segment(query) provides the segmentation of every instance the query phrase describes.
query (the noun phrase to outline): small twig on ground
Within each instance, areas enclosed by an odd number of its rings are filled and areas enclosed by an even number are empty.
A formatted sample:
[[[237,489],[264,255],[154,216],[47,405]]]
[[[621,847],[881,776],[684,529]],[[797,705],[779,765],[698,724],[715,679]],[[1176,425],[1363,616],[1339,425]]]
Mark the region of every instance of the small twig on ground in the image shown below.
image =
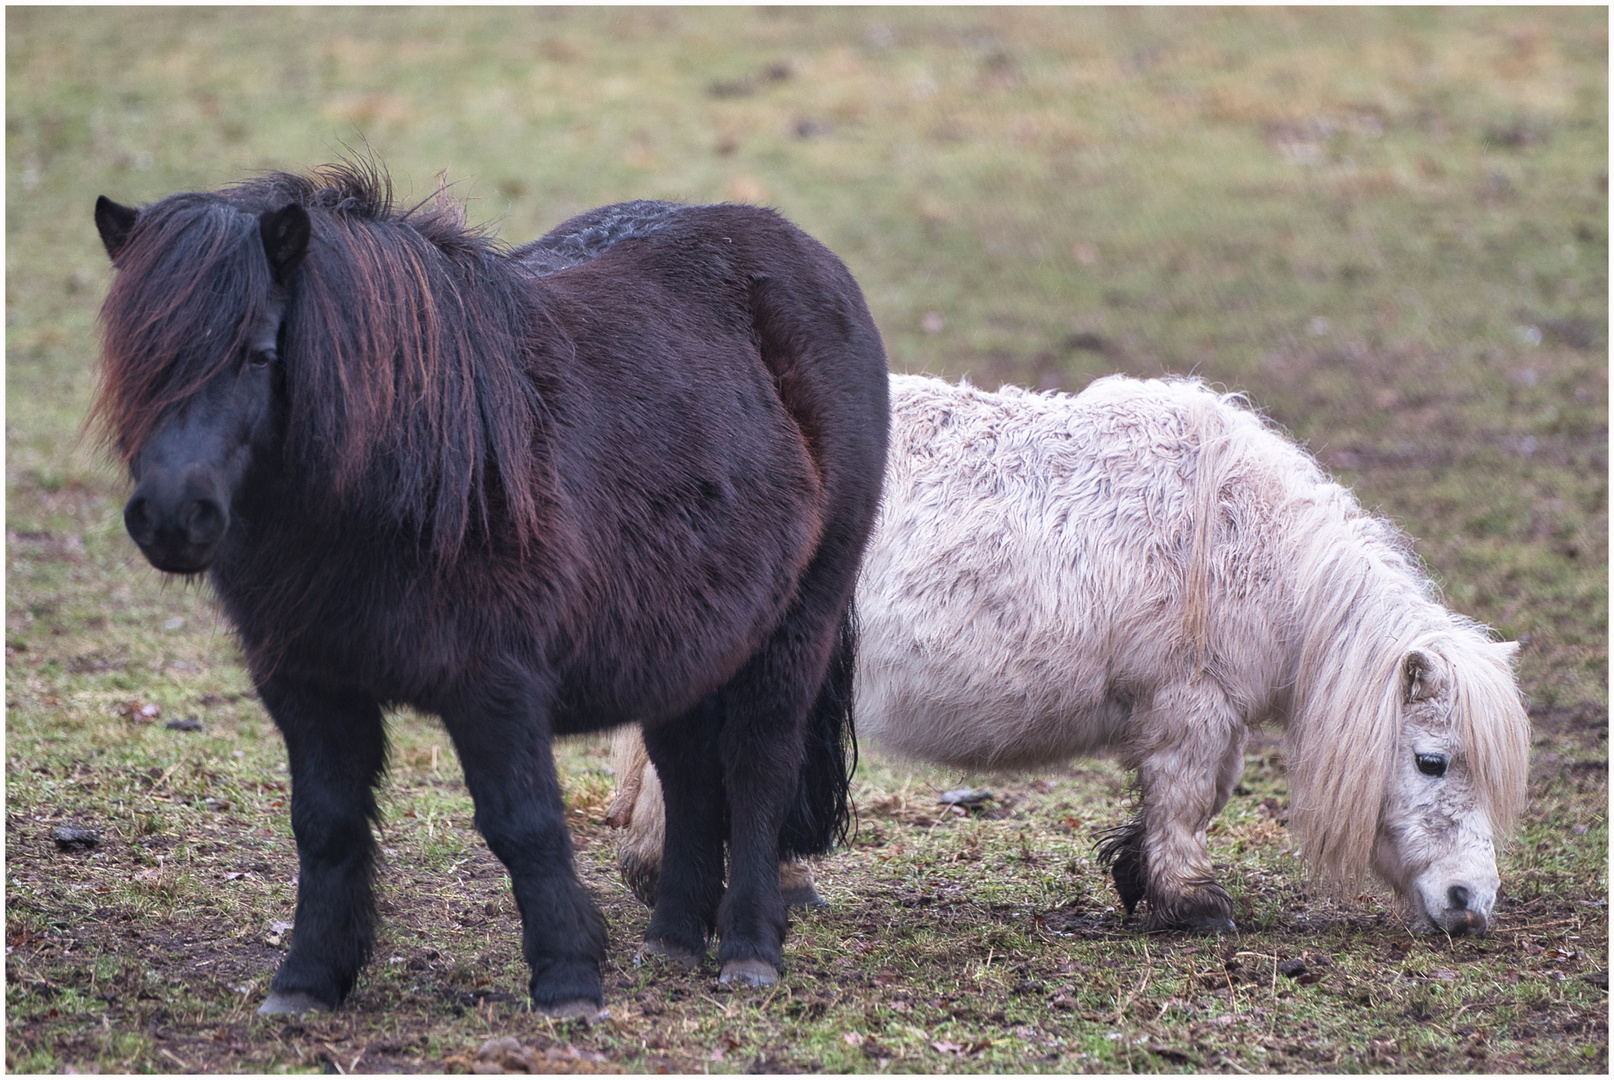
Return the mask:
[[[1112,1023],[1119,1023],[1130,1006],[1142,993],[1146,989],[1152,974],[1152,968],[1146,968],[1139,986],[1127,998],[1124,1002],[1119,1003]]]

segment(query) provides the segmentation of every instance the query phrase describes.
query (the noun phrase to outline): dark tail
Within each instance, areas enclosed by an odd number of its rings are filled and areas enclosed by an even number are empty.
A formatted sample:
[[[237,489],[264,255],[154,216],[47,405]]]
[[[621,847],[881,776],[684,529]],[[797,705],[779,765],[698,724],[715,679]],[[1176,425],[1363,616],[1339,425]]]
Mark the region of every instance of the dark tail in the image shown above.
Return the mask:
[[[828,671],[807,720],[805,761],[795,800],[780,833],[780,855],[782,859],[827,854],[837,842],[845,842],[852,819],[850,787],[857,760],[853,712],[853,687],[856,659],[857,627],[854,607],[849,603],[838,632]]]

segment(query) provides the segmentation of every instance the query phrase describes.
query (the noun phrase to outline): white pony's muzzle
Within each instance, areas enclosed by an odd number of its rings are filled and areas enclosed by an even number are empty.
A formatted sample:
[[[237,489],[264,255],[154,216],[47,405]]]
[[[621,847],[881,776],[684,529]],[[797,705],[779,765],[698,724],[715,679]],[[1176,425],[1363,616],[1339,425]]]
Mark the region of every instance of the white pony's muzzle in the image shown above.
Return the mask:
[[[1409,896],[1415,930],[1443,931],[1449,934],[1483,933],[1488,927],[1499,887],[1499,878],[1493,865],[1487,870],[1470,867],[1465,872],[1453,873],[1450,865],[1436,864],[1420,876]]]

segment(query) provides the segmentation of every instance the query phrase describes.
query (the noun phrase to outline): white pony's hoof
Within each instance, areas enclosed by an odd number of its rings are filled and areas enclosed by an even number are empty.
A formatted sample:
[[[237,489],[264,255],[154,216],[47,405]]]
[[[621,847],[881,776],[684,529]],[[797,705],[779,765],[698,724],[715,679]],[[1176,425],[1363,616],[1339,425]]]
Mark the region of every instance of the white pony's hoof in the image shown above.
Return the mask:
[[[764,986],[778,983],[780,976],[778,970],[765,960],[753,959],[732,959],[724,964],[720,976],[720,982],[725,983],[741,981],[753,986]]]
[[[828,907],[827,903],[818,893],[810,881],[806,883],[782,889],[782,897],[787,907],[808,908]]]
[[[306,992],[298,991],[290,991],[286,992],[272,991],[256,1012],[260,1015],[286,1015],[310,1012],[326,1012],[331,1011],[330,1007]]]

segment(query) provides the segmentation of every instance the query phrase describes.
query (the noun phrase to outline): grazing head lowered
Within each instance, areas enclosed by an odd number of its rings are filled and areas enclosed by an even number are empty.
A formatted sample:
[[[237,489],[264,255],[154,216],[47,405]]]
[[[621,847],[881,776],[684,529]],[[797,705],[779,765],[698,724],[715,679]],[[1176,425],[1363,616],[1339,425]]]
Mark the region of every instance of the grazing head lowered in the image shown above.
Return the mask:
[[[1324,882],[1351,887],[1369,870],[1395,890],[1412,929],[1455,934],[1487,930],[1500,885],[1494,843],[1510,831],[1523,808],[1530,730],[1515,684],[1511,660],[1517,645],[1493,641],[1480,627],[1451,615],[1447,625],[1424,629],[1398,641],[1390,624],[1381,640],[1361,643],[1382,675],[1377,684],[1346,685],[1338,671],[1313,675],[1320,692],[1342,695],[1334,704],[1348,720],[1346,729],[1325,734],[1302,725],[1292,728],[1290,773],[1294,794],[1291,822]]]

